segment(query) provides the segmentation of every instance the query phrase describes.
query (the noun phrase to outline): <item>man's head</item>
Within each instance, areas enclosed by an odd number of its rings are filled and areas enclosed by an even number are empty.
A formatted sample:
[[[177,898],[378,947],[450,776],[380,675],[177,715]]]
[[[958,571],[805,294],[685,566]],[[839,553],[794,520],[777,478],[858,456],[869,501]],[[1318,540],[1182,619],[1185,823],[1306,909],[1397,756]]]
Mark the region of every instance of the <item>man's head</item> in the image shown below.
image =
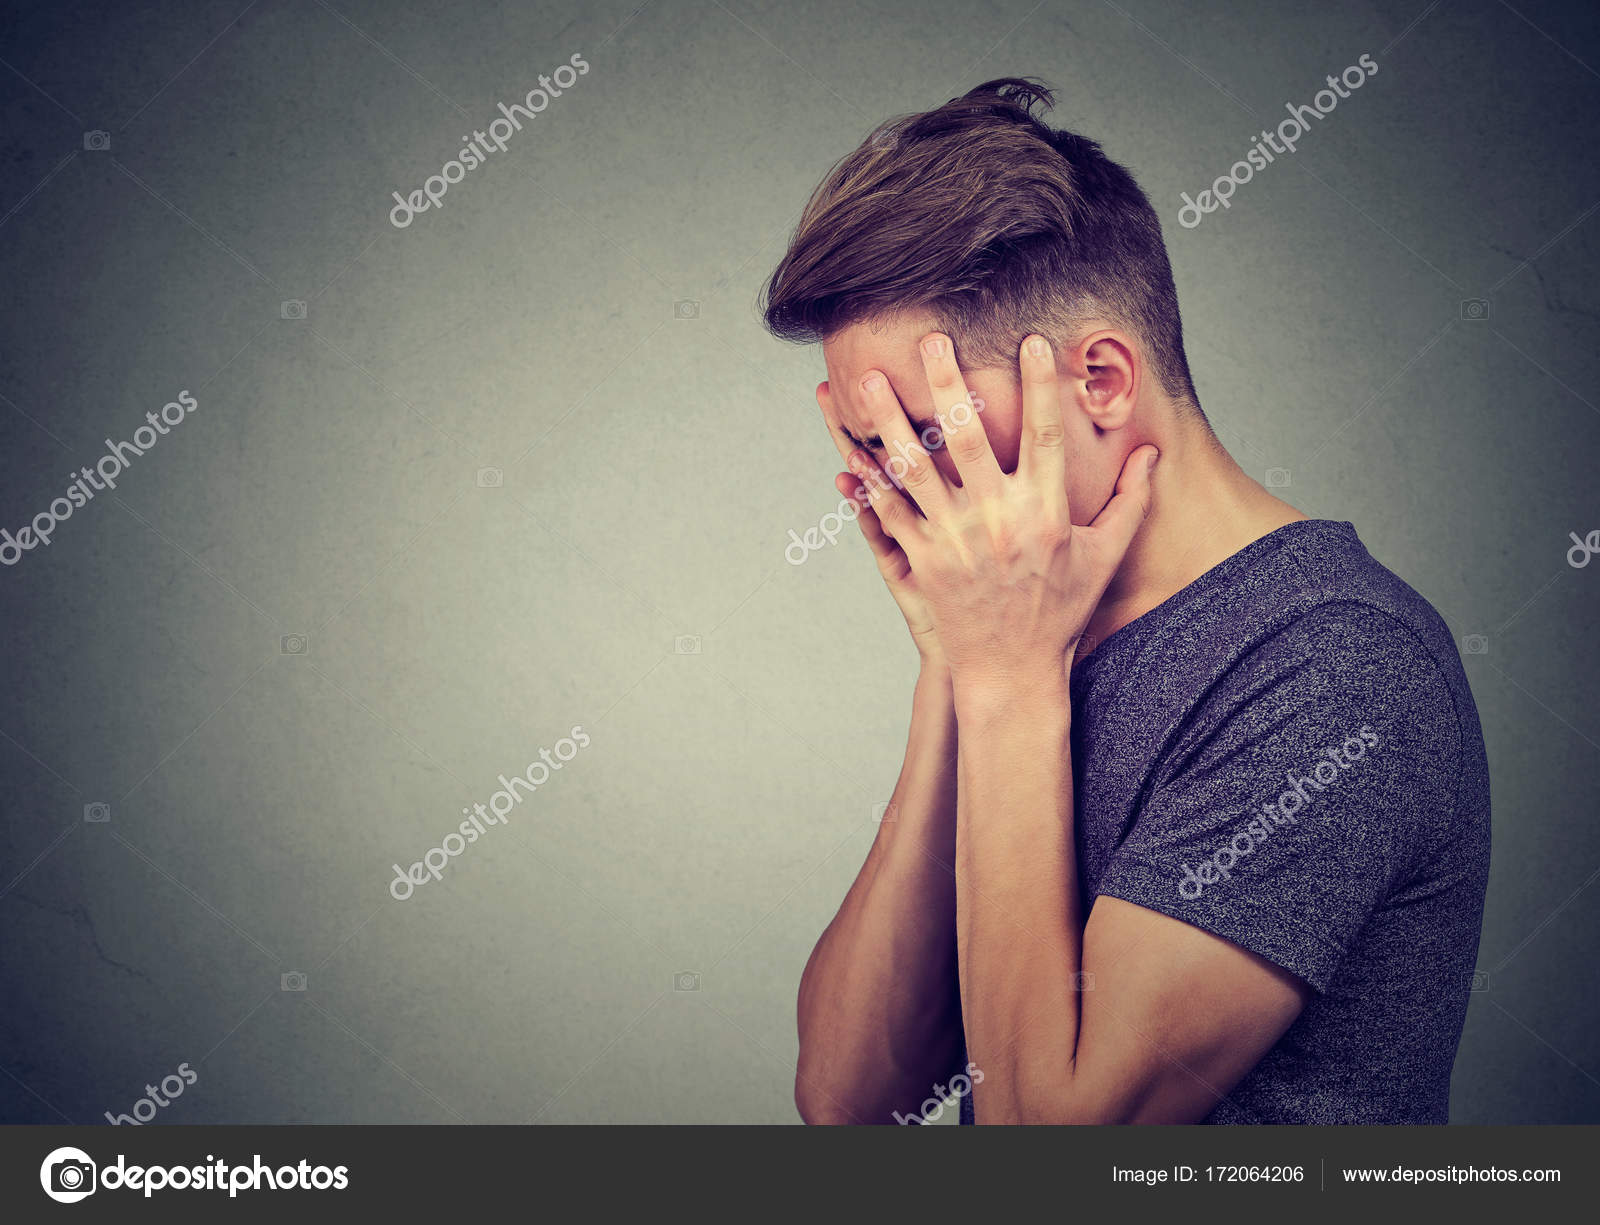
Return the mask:
[[[1051,340],[1062,375],[1069,445],[1076,457],[1069,498],[1090,517],[1109,494],[1123,457],[1151,436],[1157,413],[1179,414],[1204,427],[1185,356],[1175,287],[1156,214],[1132,177],[1089,140],[1049,128],[1031,113],[1052,103],[1051,91],[1032,81],[1010,78],[987,83],[935,110],[885,123],[830,172],[805,209],[789,250],[767,284],[764,315],[769,329],[782,338],[824,344],[833,411],[847,434],[862,441],[872,432],[854,392],[868,368],[884,372],[914,419],[932,407],[920,374],[916,342],[930,330],[950,335],[970,386],[985,402],[983,420],[1003,467],[1014,465],[1021,418],[1015,377],[1022,339],[1036,332]]]

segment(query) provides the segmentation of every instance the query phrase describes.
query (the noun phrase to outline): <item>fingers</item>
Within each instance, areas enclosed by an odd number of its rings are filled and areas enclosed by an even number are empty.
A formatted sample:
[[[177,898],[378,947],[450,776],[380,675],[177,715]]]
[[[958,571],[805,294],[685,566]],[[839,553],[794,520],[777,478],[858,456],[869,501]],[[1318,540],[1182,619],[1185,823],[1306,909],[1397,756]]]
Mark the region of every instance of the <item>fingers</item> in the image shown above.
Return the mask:
[[[1157,448],[1147,443],[1133,451],[1126,459],[1113,496],[1090,526],[1098,538],[1104,561],[1114,569],[1122,560],[1149,511],[1151,502],[1151,473],[1159,456]]]
[[[852,449],[846,461],[850,471],[866,489],[870,506],[882,531],[902,547],[909,550],[911,541],[918,539],[922,522],[908,497],[882,474],[870,455],[859,449]]]
[[[951,339],[940,333],[930,333],[921,340],[920,351],[944,437],[944,441],[962,481],[962,487],[977,496],[995,493],[1000,487],[1003,475],[957,364]]]
[[[822,382],[817,389],[817,399],[842,458],[851,473],[839,479],[851,481],[850,491],[840,490],[856,500],[861,509],[860,519],[872,519],[870,526],[863,522],[863,529],[877,554],[875,536],[881,535],[893,548],[896,529],[892,524],[899,524],[898,531],[904,534],[912,531],[912,524],[900,520],[915,520],[917,516],[912,504],[901,495],[870,453],[855,446],[841,430],[841,420],[833,403],[829,382]],[[923,468],[933,469],[931,458],[925,455]],[[894,399],[895,410],[905,425],[904,416]],[[865,497],[857,497],[856,487],[865,488]]]
[[[883,529],[869,502],[868,493],[862,483],[850,473],[839,473],[834,484],[841,495],[852,500],[858,508],[856,517],[861,531],[867,542],[882,573],[887,577],[898,581],[904,579],[911,570],[903,551]]]
[[[825,381],[818,385],[816,392],[817,402],[823,413],[830,437],[834,440],[842,461],[846,461],[854,446],[842,432],[842,422],[833,401],[829,382]]]
[[[862,378],[859,387],[862,402],[888,454],[882,466],[890,480],[907,491],[926,516],[933,517],[949,505],[951,490],[928,450],[919,439],[886,376],[875,370],[869,370]]]
[[[1035,335],[1023,340],[1019,357],[1023,418],[1018,475],[1033,482],[1040,488],[1048,509],[1059,514],[1061,522],[1070,522],[1066,491],[1065,437],[1062,405],[1053,350],[1045,338]]]

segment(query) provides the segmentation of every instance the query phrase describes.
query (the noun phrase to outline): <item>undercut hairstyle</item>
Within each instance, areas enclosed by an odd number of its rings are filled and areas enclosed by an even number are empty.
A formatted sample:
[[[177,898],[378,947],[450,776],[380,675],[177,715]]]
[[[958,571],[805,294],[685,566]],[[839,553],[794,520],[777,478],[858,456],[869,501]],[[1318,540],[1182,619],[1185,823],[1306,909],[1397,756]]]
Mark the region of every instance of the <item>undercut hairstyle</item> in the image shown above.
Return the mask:
[[[887,121],[830,171],[806,205],[786,254],[766,284],[761,304],[767,329],[782,339],[808,343],[826,340],[849,326],[925,310],[955,340],[963,367],[1015,367],[1022,339],[1035,331],[1061,344],[1078,338],[1088,320],[1105,319],[1137,335],[1167,396],[1200,412],[1185,353],[1175,286],[1156,211],[1128,171],[1107,157],[1096,142],[1046,125],[1033,112],[1053,106],[1053,91],[1032,78],[1000,78],[986,83],[936,109]]]

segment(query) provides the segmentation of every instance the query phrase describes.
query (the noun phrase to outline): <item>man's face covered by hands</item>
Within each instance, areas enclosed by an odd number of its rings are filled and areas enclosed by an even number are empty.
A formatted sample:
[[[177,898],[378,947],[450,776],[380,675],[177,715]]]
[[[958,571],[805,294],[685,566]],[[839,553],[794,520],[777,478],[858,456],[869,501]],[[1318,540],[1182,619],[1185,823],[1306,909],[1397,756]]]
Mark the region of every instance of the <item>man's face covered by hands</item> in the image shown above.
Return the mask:
[[[936,328],[932,318],[909,316],[887,323],[863,323],[846,328],[823,344],[828,380],[817,388],[817,399],[835,439],[868,451],[882,471],[897,482],[907,460],[926,460],[922,455],[899,456],[900,450],[883,433],[860,386],[862,378],[875,371],[886,377],[917,439],[947,481],[959,486],[961,479],[945,447],[919,346],[921,339]],[[1080,389],[1093,380],[1091,370],[1073,371],[1071,354],[1064,350],[1057,354],[1057,366],[1063,367],[1060,388],[1067,466],[1067,492],[1075,522],[1089,523],[1110,498],[1132,439],[1106,439],[1082,407]],[[981,421],[1001,470],[1009,474],[1016,470],[1023,426],[1021,391],[1015,367],[969,369],[962,365],[977,420]],[[960,337],[955,335],[956,357],[960,361]]]

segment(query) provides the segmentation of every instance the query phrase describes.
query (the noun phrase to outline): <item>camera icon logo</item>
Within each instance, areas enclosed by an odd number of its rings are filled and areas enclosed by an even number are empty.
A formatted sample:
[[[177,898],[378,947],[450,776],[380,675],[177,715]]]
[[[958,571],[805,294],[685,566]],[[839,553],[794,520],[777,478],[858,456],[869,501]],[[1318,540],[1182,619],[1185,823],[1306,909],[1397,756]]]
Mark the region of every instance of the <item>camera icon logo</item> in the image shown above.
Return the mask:
[[[503,486],[503,472],[500,468],[488,467],[477,470],[477,486],[484,488],[498,488]]]
[[[674,303],[674,318],[679,320],[698,319],[700,312],[700,302],[693,300],[679,300]]]
[[[303,300],[286,300],[281,303],[280,310],[280,317],[285,320],[303,320],[307,318],[308,312],[307,303]]]
[[[1265,474],[1265,483],[1267,488],[1282,488],[1289,487],[1291,483],[1290,469],[1273,468],[1267,470]]]
[[[696,992],[700,991],[701,979],[700,974],[693,972],[679,972],[674,975],[673,988],[674,992]]]
[[[90,802],[84,806],[83,815],[84,821],[88,823],[108,823],[111,818],[110,804],[103,802]]]
[[[288,634],[280,637],[280,653],[284,655],[304,655],[308,653],[308,637],[303,634]]]
[[[281,975],[281,990],[285,992],[303,992],[307,990],[307,977],[305,973],[297,971],[291,971]]]
[[[1475,993],[1488,991],[1489,986],[1489,975],[1485,972],[1479,971],[1475,971],[1471,976],[1470,990]]]
[[[873,820],[879,823],[894,819],[896,811],[892,806],[890,801],[881,801],[874,804],[872,808]]]
[[[675,653],[681,655],[696,655],[701,654],[701,637],[694,635],[680,635],[675,638],[674,647]]]
[[[1464,653],[1470,655],[1484,655],[1488,653],[1489,647],[1488,637],[1480,634],[1468,634],[1463,637],[1462,646]]]
[[[1488,300],[1482,299],[1466,299],[1461,302],[1460,307],[1461,319],[1471,321],[1487,321],[1490,316],[1490,304]]]
[[[87,151],[109,151],[111,144],[111,135],[105,130],[91,130],[84,133],[83,142],[83,148]]]
[[[95,1162],[83,1150],[73,1147],[62,1147],[54,1150],[43,1161],[40,1172],[41,1185],[46,1194],[56,1202],[75,1203],[94,1193],[97,1186],[97,1168]]]
[[[1081,993],[1095,989],[1095,974],[1081,971],[1074,974],[1072,984],[1074,990]]]

